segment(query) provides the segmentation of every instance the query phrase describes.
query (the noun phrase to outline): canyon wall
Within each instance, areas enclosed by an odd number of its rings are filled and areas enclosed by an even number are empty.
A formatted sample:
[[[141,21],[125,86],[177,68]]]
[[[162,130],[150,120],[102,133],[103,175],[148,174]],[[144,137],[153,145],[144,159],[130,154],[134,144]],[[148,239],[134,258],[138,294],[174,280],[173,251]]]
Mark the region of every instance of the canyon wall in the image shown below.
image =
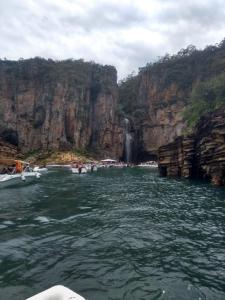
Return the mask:
[[[216,185],[225,185],[225,106],[222,106],[221,108],[201,118],[192,136],[178,138],[173,142],[159,148],[158,154],[159,160],[159,169],[162,176],[181,176],[191,178],[207,179]]]
[[[170,144],[173,149],[175,163],[179,155],[171,142],[178,140],[180,144],[189,143],[185,140],[180,141],[187,128],[187,123],[184,117],[184,109],[190,104],[192,92],[200,82],[209,82],[225,72],[225,41],[218,46],[211,46],[201,51],[192,46],[182,50],[175,55],[171,56],[167,55],[154,64],[149,64],[139,70],[138,75],[130,76],[117,85],[117,73],[115,68],[111,66],[103,66],[93,63],[88,63],[81,60],[54,61],[39,58],[15,61],[0,60],[0,138],[5,141],[17,147],[23,153],[38,151],[67,150],[77,149],[89,151],[99,157],[125,158],[125,119],[129,120],[130,134],[132,138],[132,161],[142,161],[157,158],[159,147]],[[189,164],[190,157],[186,157],[185,164]],[[189,173],[181,167],[180,172]],[[207,95],[210,101],[211,95]]]
[[[15,159],[16,158],[22,158],[20,153],[18,152],[18,148],[15,146],[2,140],[1,138],[0,140],[0,159],[3,158]]]
[[[157,154],[160,146],[168,144],[174,141],[177,137],[181,137],[185,131],[187,126],[183,116],[184,109],[190,103],[190,96],[194,88],[201,82],[207,81],[225,72],[225,43],[217,47],[212,46],[208,47],[203,51],[196,50],[194,46],[190,46],[186,49],[182,49],[177,55],[171,56],[166,56],[155,63],[140,69],[138,75],[134,76],[130,76],[119,85],[119,100],[121,108],[133,125],[133,132],[137,142],[136,151],[139,158],[144,158],[148,159]]]
[[[117,73],[115,68],[110,66],[102,66],[97,64],[71,60],[58,62],[36,58],[35,59],[15,61],[0,61],[0,137],[5,141],[16,146],[23,153],[35,151],[45,151],[75,149],[86,149],[104,157],[108,155],[115,157],[121,157],[123,149],[123,131],[119,128],[117,117],[115,113],[117,104],[118,93],[117,82]]]

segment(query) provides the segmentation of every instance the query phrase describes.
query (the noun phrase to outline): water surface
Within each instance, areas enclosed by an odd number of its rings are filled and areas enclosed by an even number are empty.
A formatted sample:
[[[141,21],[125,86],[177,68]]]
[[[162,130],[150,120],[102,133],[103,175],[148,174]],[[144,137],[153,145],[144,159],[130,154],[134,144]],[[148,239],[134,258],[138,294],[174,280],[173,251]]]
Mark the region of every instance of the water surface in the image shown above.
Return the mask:
[[[0,299],[22,300],[53,285],[62,284],[81,294],[89,300],[150,299],[198,299],[225,299],[225,189],[215,188],[205,183],[171,179],[160,178],[156,170],[127,169],[121,170],[99,170],[95,174],[75,175],[66,170],[51,171],[37,183],[13,187],[0,190]]]

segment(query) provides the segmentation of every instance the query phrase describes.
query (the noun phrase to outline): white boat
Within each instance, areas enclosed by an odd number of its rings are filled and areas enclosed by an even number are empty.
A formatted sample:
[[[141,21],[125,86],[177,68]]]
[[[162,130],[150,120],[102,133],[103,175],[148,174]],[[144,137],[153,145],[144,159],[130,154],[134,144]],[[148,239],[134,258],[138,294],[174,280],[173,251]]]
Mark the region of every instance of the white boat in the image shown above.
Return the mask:
[[[148,162],[142,163],[138,165],[138,167],[149,168],[158,168],[158,163],[154,161],[150,161]]]
[[[87,171],[92,171],[90,172],[94,171],[97,171],[98,169],[97,165],[91,163],[87,163],[86,165],[85,163],[85,169],[86,167]]]
[[[42,168],[38,167],[40,166],[35,166],[33,169],[34,173],[35,172],[43,173],[48,171],[48,169],[44,167]]]
[[[83,297],[69,289],[63,286],[59,285],[57,285],[31,297],[26,299],[27,300],[85,300]]]
[[[5,186],[12,183],[12,184],[20,182],[30,181],[32,179],[36,179],[40,178],[41,174],[39,172],[35,172],[30,168],[29,163],[18,160],[6,159],[5,159],[0,160],[0,165],[11,166],[3,169],[4,174],[0,174],[0,187]],[[18,165],[20,169],[19,171],[18,169]]]
[[[71,169],[73,174],[84,174],[88,172],[86,171],[88,171],[86,167],[78,168],[72,167]]]
[[[118,168],[123,168],[128,167],[128,164],[124,163],[116,163],[118,164],[114,164],[113,167]]]
[[[71,168],[71,165],[69,164],[63,164],[65,165],[59,164],[48,164],[46,165],[47,169],[48,169],[52,168],[50,169],[57,168]]]

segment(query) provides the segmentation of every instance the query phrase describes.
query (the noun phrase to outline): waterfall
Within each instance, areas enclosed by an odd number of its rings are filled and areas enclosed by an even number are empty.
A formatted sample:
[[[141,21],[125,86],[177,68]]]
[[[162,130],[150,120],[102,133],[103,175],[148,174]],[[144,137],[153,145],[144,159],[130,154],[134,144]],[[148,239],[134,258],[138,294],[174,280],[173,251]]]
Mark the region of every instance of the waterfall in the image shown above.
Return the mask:
[[[130,123],[128,119],[126,118],[124,119],[125,123],[125,158],[127,163],[130,163],[131,162],[132,154],[132,142],[133,138],[131,133],[130,132]]]

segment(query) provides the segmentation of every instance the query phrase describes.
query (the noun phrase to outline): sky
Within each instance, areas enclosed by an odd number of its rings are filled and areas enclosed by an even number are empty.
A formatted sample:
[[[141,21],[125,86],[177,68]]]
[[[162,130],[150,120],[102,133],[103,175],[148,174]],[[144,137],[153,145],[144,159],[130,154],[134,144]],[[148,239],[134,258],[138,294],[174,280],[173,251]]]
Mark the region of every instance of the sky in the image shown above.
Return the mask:
[[[86,61],[94,61],[102,64],[113,65],[117,68],[119,80],[123,78],[132,72],[137,72],[139,67],[143,67],[149,62],[154,62],[160,56],[175,53],[191,44],[201,49],[207,45],[219,43],[225,36],[225,0],[99,0],[0,0],[0,57],[11,59],[28,58],[37,56],[61,60],[70,58],[77,59],[82,58]]]

